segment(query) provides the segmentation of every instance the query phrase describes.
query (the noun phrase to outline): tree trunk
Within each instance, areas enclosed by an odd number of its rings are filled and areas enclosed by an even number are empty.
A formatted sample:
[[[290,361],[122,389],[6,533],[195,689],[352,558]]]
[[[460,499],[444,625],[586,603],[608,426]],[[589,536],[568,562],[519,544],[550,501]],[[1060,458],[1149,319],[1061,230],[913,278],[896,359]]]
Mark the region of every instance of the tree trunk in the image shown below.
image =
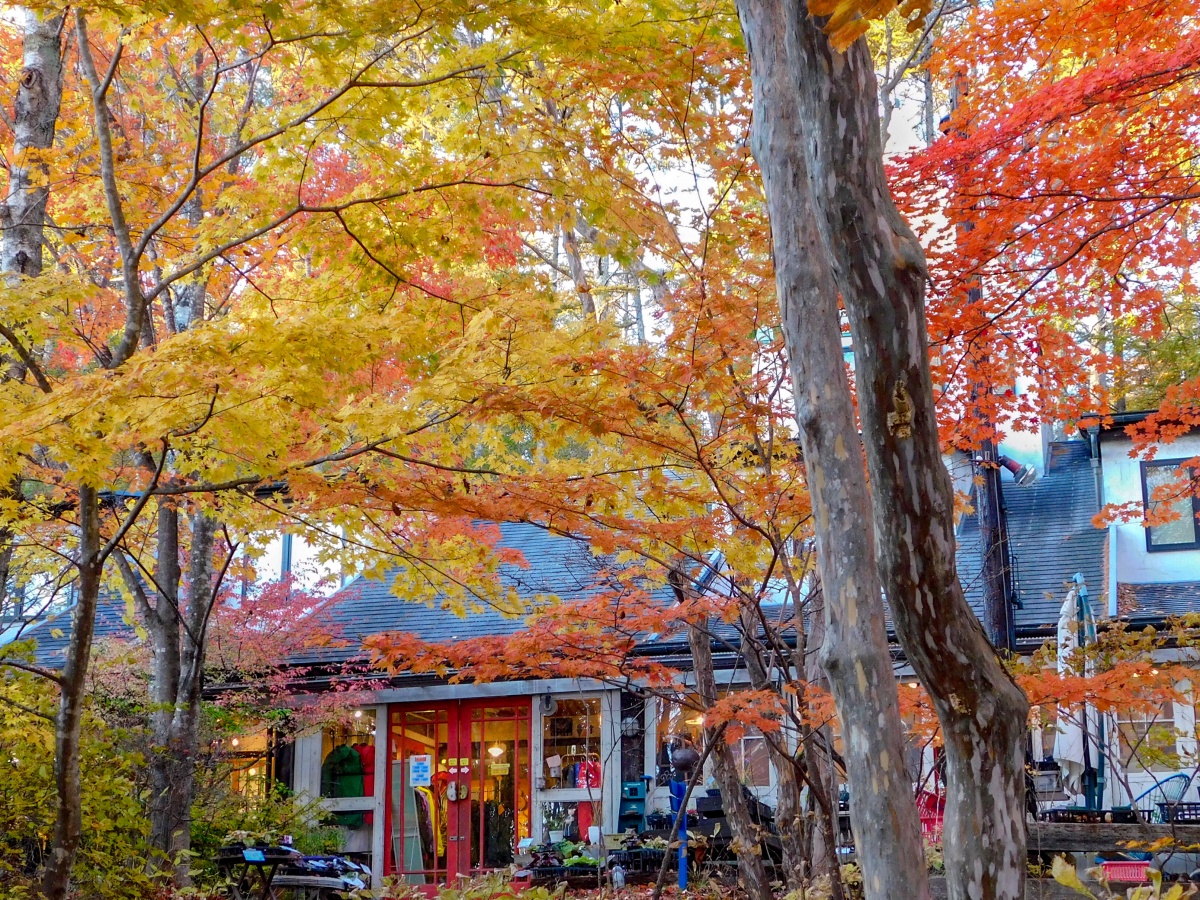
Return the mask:
[[[859,409],[866,448],[881,576],[892,608],[897,635],[909,660],[929,691],[945,735],[948,781],[944,842],[949,897],[979,900],[1023,897],[1026,867],[1023,753],[1028,701],[1003,668],[965,598],[956,574],[952,483],[941,458],[929,366],[924,311],[925,260],[920,245],[894,205],[886,182],[879,136],[875,74],[865,40],[858,40],[844,55],[834,51],[822,29],[825,20],[810,18],[803,4],[795,4],[785,22],[788,60],[778,67],[788,72],[798,101],[809,187],[823,246],[812,252],[832,259],[837,284],[849,314],[854,342]],[[904,762],[898,756],[892,768],[902,775]],[[776,228],[791,226],[776,218]]]
[[[804,125],[795,85],[796,73],[784,43],[788,13],[782,0],[738,0],[737,6],[750,54],[755,107],[752,145],[763,174],[772,225],[777,286],[793,374],[798,421],[815,519],[819,569],[824,590],[826,635],[820,655],[835,701],[843,737],[851,795],[851,820],[867,898],[927,898],[930,892],[912,787],[903,768],[904,752],[896,685],[887,643],[882,595],[874,561],[870,503],[842,350],[836,295],[813,222],[804,153]]]
[[[724,738],[719,725],[705,724],[705,739],[713,745],[714,770],[721,793],[724,811],[731,828],[741,881],[749,900],[774,900],[762,852],[761,836],[758,828],[751,819],[731,746]],[[718,690],[713,665],[710,634],[703,625],[689,625],[688,632],[699,696],[705,709],[711,708],[718,701]]]
[[[61,14],[43,19],[30,9],[18,12],[24,17],[23,68],[18,86],[13,117],[14,141],[8,168],[8,193],[0,210],[0,268],[6,273],[37,277],[42,271],[44,222],[49,193],[48,166],[38,158],[38,151],[52,148],[60,107],[62,88],[62,75],[60,33],[64,21]]]
[[[782,735],[777,734],[767,739],[768,754],[777,776],[775,821],[783,852],[784,876],[789,888],[794,890],[801,888],[810,873],[805,871],[811,855],[809,843],[805,840],[797,763],[790,753]],[[741,650],[753,690],[777,691],[763,657],[762,646],[754,637],[760,625],[759,609],[743,609],[740,614],[742,635]],[[778,646],[783,640],[768,640],[769,646]],[[780,667],[786,665],[786,660],[778,660]],[[803,634],[802,626],[797,630]]]
[[[837,772],[832,752],[833,736],[827,723],[806,730],[804,736],[804,753],[815,817],[810,840],[812,859],[811,865],[815,874],[830,874],[833,900],[839,900],[843,894],[840,873],[840,863],[837,857],[838,805]],[[813,623],[810,641],[819,648],[824,640],[824,604],[822,587],[819,576],[814,573],[809,602],[809,615]],[[807,683],[828,689],[828,685],[816,651],[811,653],[805,648],[796,663],[801,668],[801,675]]]
[[[150,846],[160,857],[149,862],[156,865],[164,864],[170,869],[174,863],[171,857],[172,839],[179,806],[172,755],[173,723],[181,676],[181,627],[179,541],[179,512],[176,506],[165,501],[158,508],[156,568],[156,599],[154,605],[143,611],[151,641],[153,658],[150,688],[152,745],[148,763],[151,794],[149,802]]]
[[[97,490],[80,485],[78,502],[80,530],[78,557],[78,597],[72,616],[72,628],[65,664],[61,674],[60,704],[56,720],[55,763],[56,796],[54,834],[44,873],[42,889],[48,900],[66,900],[71,872],[82,834],[81,787],[81,728],[85,705],[86,681],[93,639],[96,609],[101,585],[101,543]]]
[[[181,656],[181,672],[168,750],[175,770],[174,793],[176,801],[168,850],[173,860],[190,846],[191,809],[195,791],[195,756],[198,750],[202,685],[208,626],[218,587],[214,582],[213,552],[217,522],[202,511],[193,514],[188,585],[188,598]],[[176,872],[176,881],[181,883],[187,880],[186,868]]]

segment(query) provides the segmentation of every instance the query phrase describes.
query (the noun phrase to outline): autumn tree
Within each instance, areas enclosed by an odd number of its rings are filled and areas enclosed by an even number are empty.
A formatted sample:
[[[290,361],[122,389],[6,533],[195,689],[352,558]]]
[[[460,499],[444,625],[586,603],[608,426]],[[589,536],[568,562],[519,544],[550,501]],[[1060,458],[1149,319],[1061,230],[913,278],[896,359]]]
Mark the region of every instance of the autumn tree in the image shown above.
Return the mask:
[[[781,86],[770,95],[789,102],[764,107],[756,140],[772,218],[782,299],[810,292],[824,298],[823,312],[791,331],[793,355],[805,360],[825,347],[822,367],[798,381],[797,394],[829,395],[844,377],[841,359],[829,359],[837,329],[833,294],[840,293],[849,317],[855,348],[857,398],[867,462],[880,575],[906,655],[930,691],[947,739],[948,793],[946,822],[947,876],[955,896],[1020,897],[1024,881],[1023,748],[1027,702],[1000,664],[966,601],[955,572],[953,493],[942,459],[929,367],[924,308],[924,257],[921,247],[895,207],[884,174],[876,106],[876,79],[866,44],[857,39],[867,27],[855,3],[821,6],[739,3],[758,94],[775,78]],[[914,813],[890,782],[908,779],[899,765],[889,777],[891,755],[865,741],[850,754],[869,757],[879,768],[852,779],[860,821],[898,815],[898,832],[875,838],[881,857],[863,860],[868,895],[887,896],[882,853],[895,854],[894,864],[921,884]],[[840,440],[847,471],[837,480],[830,479],[831,503],[857,497],[856,522],[869,521],[848,392],[830,404],[841,420],[816,419],[831,445]],[[837,589],[825,578],[830,622],[854,614],[862,594]],[[838,664],[837,632],[826,637],[826,658],[834,669]],[[823,545],[822,552],[850,563],[842,546]],[[886,689],[879,677],[861,680],[877,690]],[[889,672],[886,691],[895,691]],[[834,13],[830,20],[810,14]]]
[[[532,159],[488,150],[486,138],[461,129],[484,72],[515,52],[511,43],[464,43],[455,29],[487,30],[489,17],[449,6],[434,24],[413,9],[365,10],[352,29],[324,7],[280,25],[258,10],[211,12],[182,9],[129,22],[122,14],[81,9],[46,30],[35,17],[31,38],[72,57],[48,180],[60,187],[46,199],[45,178],[28,179],[18,167],[9,180],[44,206],[59,238],[48,241],[57,266],[7,284],[4,335],[14,359],[5,380],[4,479],[16,487],[4,513],[17,555],[61,555],[76,570],[71,646],[62,672],[44,674],[60,687],[57,823],[45,894],[64,896],[79,835],[79,728],[94,612],[113,558],[155,642],[156,805],[154,840],[167,855],[186,846],[189,781],[207,629],[222,574],[240,543],[305,509],[320,520],[330,552],[344,546],[343,526],[370,536],[351,543],[365,555],[398,553],[418,562],[415,582],[455,582],[437,565],[421,568],[422,550],[460,533],[458,518],[446,533],[426,525],[434,506],[420,473],[435,447],[456,448],[460,435],[437,430],[471,408],[470,392],[434,377],[441,353],[454,365],[454,345],[471,346],[467,317],[499,302],[488,270],[508,259],[503,237],[480,247],[475,229],[431,224],[451,193],[478,219],[500,218],[488,195],[520,190]],[[336,466],[370,453],[412,468],[382,500],[390,476],[339,478]],[[411,154],[433,134],[464,137],[463,152],[438,156]],[[344,142],[378,134],[376,115],[393,124],[389,137],[349,160]],[[372,246],[389,216],[398,216],[409,233],[388,228],[391,254]],[[434,390],[427,405],[405,390],[420,376]],[[292,491],[279,510],[261,502],[282,483]],[[419,437],[405,455],[384,446],[402,433]],[[487,579],[485,551],[462,563]],[[351,357],[338,351],[346,340],[360,352]]]

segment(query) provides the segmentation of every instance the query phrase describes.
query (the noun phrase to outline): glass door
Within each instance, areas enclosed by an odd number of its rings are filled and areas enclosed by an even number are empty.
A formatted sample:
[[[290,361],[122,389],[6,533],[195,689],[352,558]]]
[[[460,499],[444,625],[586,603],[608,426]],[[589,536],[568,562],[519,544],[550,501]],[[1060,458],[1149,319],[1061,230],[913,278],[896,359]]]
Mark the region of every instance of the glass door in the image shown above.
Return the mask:
[[[392,706],[389,716],[388,846],[386,872],[397,874],[404,883],[435,889],[459,875],[508,867],[513,862],[520,839],[531,836],[530,705],[527,698],[521,700]]]
[[[427,708],[392,707],[389,716],[389,777],[387,871],[397,874],[405,884],[435,886],[447,883],[448,873],[458,871],[455,855],[457,832],[452,822],[449,796],[450,761],[458,756],[458,726],[456,709],[444,705]]]
[[[513,863],[519,842],[531,834],[530,707],[528,699],[511,705],[464,705],[462,709],[462,747],[469,746],[471,762],[470,779],[472,800],[465,812],[469,817],[464,833],[470,834],[469,869],[472,874],[507,867]]]

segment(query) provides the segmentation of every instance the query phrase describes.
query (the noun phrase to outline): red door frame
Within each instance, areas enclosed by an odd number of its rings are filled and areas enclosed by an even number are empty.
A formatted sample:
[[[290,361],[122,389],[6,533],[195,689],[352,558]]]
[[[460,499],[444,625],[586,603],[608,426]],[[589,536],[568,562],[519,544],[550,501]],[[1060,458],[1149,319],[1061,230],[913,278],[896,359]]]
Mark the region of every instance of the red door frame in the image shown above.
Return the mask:
[[[478,709],[505,707],[525,710],[526,740],[530,783],[532,779],[532,706],[529,696],[427,702],[410,702],[387,705],[387,768],[385,788],[384,841],[384,875],[398,874],[398,860],[393,859],[393,787],[392,766],[395,755],[392,726],[394,712],[405,710],[414,711],[446,712],[447,736],[447,755],[450,760],[468,760],[468,767],[450,766],[449,778],[461,786],[470,786],[473,774],[470,770],[472,712]],[[447,801],[446,880],[452,882],[459,877],[471,874],[471,845],[478,832],[471,816],[471,790],[465,800]],[[434,872],[434,883],[420,886],[428,893],[435,893],[438,886]],[[434,769],[439,772],[439,761],[435,752]],[[532,782],[526,792],[532,800]],[[480,847],[480,860],[484,851]],[[519,770],[514,769],[514,778]]]

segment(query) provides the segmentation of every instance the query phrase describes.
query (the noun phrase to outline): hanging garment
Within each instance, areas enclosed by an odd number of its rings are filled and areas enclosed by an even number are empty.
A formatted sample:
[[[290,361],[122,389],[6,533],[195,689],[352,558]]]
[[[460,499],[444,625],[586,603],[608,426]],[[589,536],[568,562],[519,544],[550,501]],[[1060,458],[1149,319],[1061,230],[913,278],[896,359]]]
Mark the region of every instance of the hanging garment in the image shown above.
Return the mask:
[[[375,761],[375,746],[364,743],[354,745],[354,749],[360,758],[363,770],[363,796],[374,797]],[[364,816],[365,824],[373,824],[373,812],[367,812]]]
[[[578,772],[576,783],[576,788],[599,788],[601,784],[602,767],[599,760],[587,760],[579,763]]]
[[[594,806],[592,802],[580,802],[577,806],[576,814],[579,833],[578,839],[581,841],[586,841],[588,837],[588,831],[590,827],[594,822]]]
[[[321,794],[326,797],[364,797],[364,775],[362,759],[352,747],[343,744],[336,747],[328,754],[322,764],[321,773]],[[346,828],[361,828],[365,822],[365,814],[361,812],[341,812],[332,814],[334,821],[339,825]]]
[[[435,826],[434,819],[436,807],[432,791],[427,787],[415,787],[418,826],[425,868],[430,869],[435,868],[435,855],[438,855],[435,838]]]

